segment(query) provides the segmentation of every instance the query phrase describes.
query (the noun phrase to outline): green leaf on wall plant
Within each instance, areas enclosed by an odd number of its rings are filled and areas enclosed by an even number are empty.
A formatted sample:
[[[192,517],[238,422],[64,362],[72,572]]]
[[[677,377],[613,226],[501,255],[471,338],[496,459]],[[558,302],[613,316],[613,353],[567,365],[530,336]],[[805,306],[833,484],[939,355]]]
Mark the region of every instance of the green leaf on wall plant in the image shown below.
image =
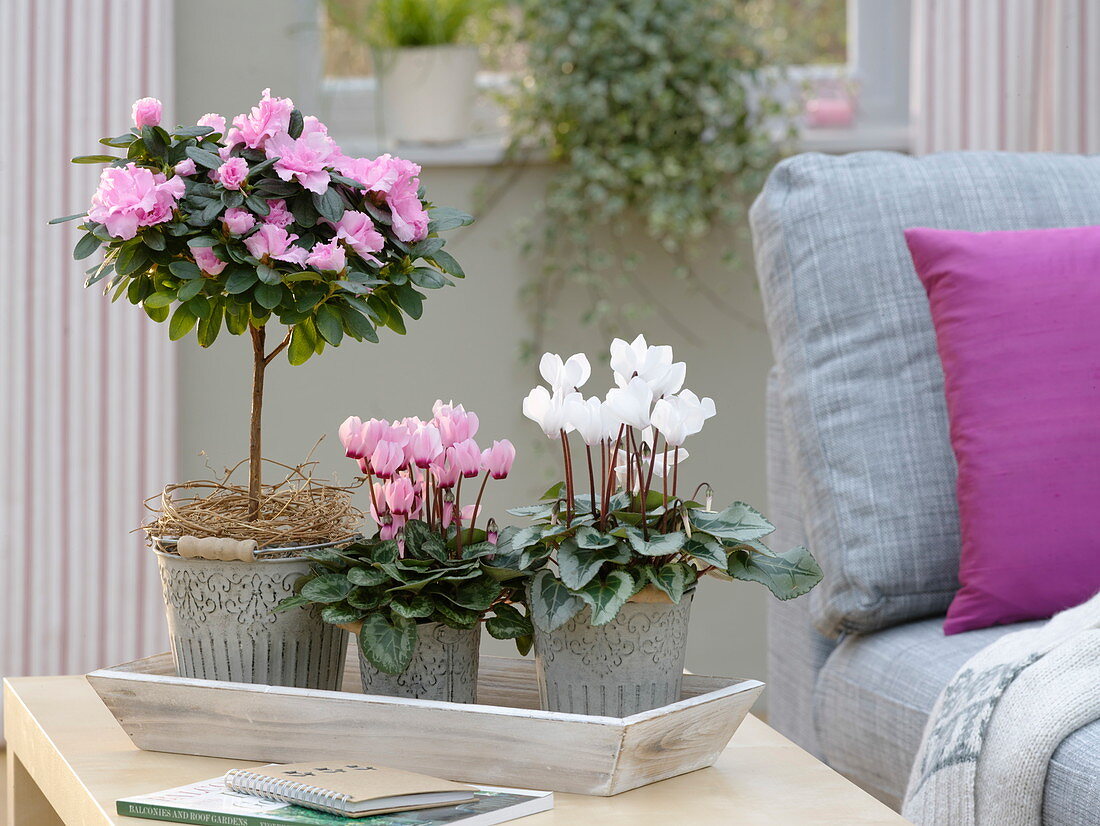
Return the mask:
[[[621,608],[634,593],[635,582],[628,572],[620,570],[613,570],[602,580],[594,580],[580,591],[580,597],[592,608],[591,625],[598,626],[610,622],[618,613]]]
[[[412,620],[396,615],[388,617],[381,613],[372,613],[365,618],[358,637],[360,649],[368,661],[381,671],[390,674],[398,674],[405,670],[412,658],[418,636],[416,623]]]
[[[531,585],[531,599],[530,612],[532,620],[544,631],[553,631],[574,617],[584,607],[584,600],[570,592],[568,588],[548,570],[542,569],[534,578]]]
[[[727,572],[732,577],[765,585],[778,599],[785,600],[801,596],[811,590],[822,579],[822,571],[817,562],[805,547],[799,546],[784,553],[768,556],[745,550],[735,550],[730,554]]]

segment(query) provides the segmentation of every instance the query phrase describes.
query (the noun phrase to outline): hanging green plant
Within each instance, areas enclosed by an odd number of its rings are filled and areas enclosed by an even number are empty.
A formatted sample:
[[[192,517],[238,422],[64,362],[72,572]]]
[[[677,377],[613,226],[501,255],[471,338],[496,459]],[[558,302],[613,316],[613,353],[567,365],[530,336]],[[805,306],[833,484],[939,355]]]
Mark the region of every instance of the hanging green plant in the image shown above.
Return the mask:
[[[732,264],[748,203],[782,153],[791,122],[774,91],[779,74],[773,70],[754,30],[737,4],[674,0],[521,0],[516,35],[527,47],[528,72],[510,99],[514,155],[538,147],[559,164],[547,188],[539,232],[530,247],[541,259],[540,272],[530,285],[532,307],[538,307],[532,345],[539,344],[547,301],[574,284],[586,289],[585,320],[607,327],[649,308],[648,289],[634,273],[642,255],[629,244],[627,233],[640,228],[669,255],[671,273],[709,291],[692,267],[698,243],[718,232],[725,240],[724,258]]]

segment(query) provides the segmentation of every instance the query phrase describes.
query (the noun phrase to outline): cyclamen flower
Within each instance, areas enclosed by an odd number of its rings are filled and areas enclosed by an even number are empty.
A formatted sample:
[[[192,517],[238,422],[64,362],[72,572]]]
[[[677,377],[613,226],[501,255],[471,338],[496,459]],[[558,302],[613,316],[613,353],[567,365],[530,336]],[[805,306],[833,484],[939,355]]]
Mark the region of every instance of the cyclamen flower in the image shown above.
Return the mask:
[[[515,460],[516,452],[514,447],[510,441],[506,440],[494,441],[492,447],[484,450],[481,456],[481,467],[490,474],[493,479],[500,480],[507,477]]]
[[[336,230],[336,237],[347,244],[361,258],[377,265],[382,264],[372,253],[377,252],[383,249],[385,241],[384,237],[378,232],[369,216],[364,213],[351,210],[346,210],[341,218],[334,226]]]
[[[430,468],[437,487],[441,490],[448,490],[454,487],[462,475],[460,468],[454,459],[454,447],[448,447],[431,463]]]
[[[409,443],[406,447],[407,457],[410,463],[421,469],[426,469],[444,452],[438,428],[430,424],[422,424],[413,432]]]
[[[216,172],[216,178],[223,187],[230,190],[239,190],[248,177],[248,163],[242,157],[231,157],[222,164]]]
[[[224,213],[223,218],[226,228],[231,234],[237,235],[241,235],[247,232],[255,226],[256,222],[255,216],[247,210],[240,208],[230,208]]]
[[[476,413],[466,411],[462,405],[444,404],[441,400],[437,400],[433,406],[433,422],[439,429],[443,446],[450,447],[459,442],[471,438],[476,435],[479,427],[479,419]]]
[[[413,482],[408,477],[402,476],[389,481],[385,486],[384,495],[387,506],[393,514],[405,516],[416,510],[417,496],[418,492]]]
[[[570,356],[568,360],[563,361],[560,355],[549,353],[545,353],[540,361],[540,373],[552,390],[569,393],[584,385],[591,375],[591,366],[585,354],[579,353]]]
[[[269,211],[267,216],[263,218],[263,222],[283,228],[289,226],[294,220],[294,216],[287,207],[285,200],[281,199],[267,200]]]
[[[89,219],[104,225],[111,236],[125,240],[134,238],[139,226],[151,226],[169,220],[179,199],[184,194],[184,182],[177,176],[167,180],[163,174],[130,163],[122,167],[108,167],[102,171],[98,187],[88,213]]]
[[[134,102],[132,109],[132,117],[136,128],[140,129],[147,125],[152,126],[158,126],[162,118],[162,104],[157,98],[145,97]]]
[[[382,479],[390,479],[405,466],[405,453],[403,445],[393,441],[381,440],[376,446],[369,460],[370,467],[375,475]]]
[[[186,158],[174,166],[173,170],[176,175],[185,176],[190,176],[196,174],[197,168],[194,160],[190,158]]]
[[[612,388],[607,392],[605,404],[609,412],[622,423],[634,428],[643,429],[650,425],[651,406],[653,402],[653,392],[647,383],[640,376],[634,376],[625,387]]]
[[[294,105],[290,98],[271,98],[270,89],[264,89],[259,104],[252,108],[249,115],[243,114],[237,115],[233,120],[233,126],[226,137],[227,146],[231,147],[241,142],[253,149],[262,148],[269,139],[288,130]]]
[[[668,444],[675,447],[682,445],[687,437],[700,432],[706,419],[717,415],[713,400],[708,397],[700,399],[690,390],[684,390],[675,396],[667,396],[658,400],[654,406],[651,418],[652,425],[664,436]]]
[[[330,179],[325,167],[333,165],[340,156],[339,148],[331,138],[321,131],[304,132],[297,140],[282,131],[266,143],[265,150],[268,157],[279,157],[273,166],[281,180],[288,181],[294,178],[306,189],[321,195],[327,190]]]
[[[560,438],[562,430],[569,432],[573,429],[567,417],[567,405],[581,398],[579,393],[564,394],[559,392],[552,394],[544,386],[536,386],[523,401],[522,406],[523,415],[539,424],[545,435],[551,439]]]
[[[207,113],[198,119],[197,126],[207,126],[213,129],[215,133],[225,134],[226,128],[226,121],[224,117],[215,113]]]
[[[327,243],[317,242],[311,250],[305,260],[306,264],[322,272],[341,272],[346,269],[346,253],[335,238]]]
[[[217,276],[225,269],[227,263],[219,259],[209,247],[194,247],[192,251],[195,262],[202,272],[212,276]]]
[[[621,339],[614,339],[610,347],[611,355],[610,365],[614,373],[616,384],[620,387],[626,387],[633,377],[638,376],[648,384],[655,398],[678,392],[682,386],[686,375],[686,365],[682,362],[672,363],[673,352],[670,346],[648,346],[644,335],[638,335],[630,344]]]
[[[285,229],[271,224],[262,224],[257,231],[244,240],[245,245],[251,254],[258,259],[267,258],[294,263],[303,267],[308,254],[306,250],[300,247],[293,246],[292,242],[298,239],[297,235],[287,233]]]
[[[455,444],[452,449],[453,450],[452,459],[462,475],[466,478],[476,477],[481,471],[481,451],[476,442],[471,437]]]

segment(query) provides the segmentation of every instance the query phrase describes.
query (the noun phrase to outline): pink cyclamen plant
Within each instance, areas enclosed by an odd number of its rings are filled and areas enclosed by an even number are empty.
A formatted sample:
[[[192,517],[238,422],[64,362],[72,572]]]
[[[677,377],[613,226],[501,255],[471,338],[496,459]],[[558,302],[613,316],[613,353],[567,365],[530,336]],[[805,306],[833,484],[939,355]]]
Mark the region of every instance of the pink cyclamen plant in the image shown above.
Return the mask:
[[[498,480],[507,478],[517,453],[509,440],[495,440],[491,447],[482,450],[474,438],[479,428],[478,416],[458,405],[436,401],[432,419],[426,422],[414,417],[392,421],[349,417],[340,426],[339,437],[348,457],[356,460],[368,480],[371,499],[371,516],[378,523],[380,539],[401,539],[404,527],[410,519],[422,520],[446,541],[452,540],[459,555],[463,545],[497,535],[495,524],[487,523],[484,537],[475,529],[484,492],[490,478]],[[482,477],[474,504],[462,505],[463,480]]]
[[[301,113],[291,100],[264,91],[256,107],[231,119],[209,112],[193,126],[163,127],[163,105],[153,97],[134,102],[130,132],[100,140],[103,145],[122,150],[125,157],[90,155],[72,159],[77,163],[107,163],[88,211],[53,221],[81,220],[82,235],[73,256],[82,260],[103,249],[103,260],[88,270],[87,285],[106,279],[107,291],[142,307],[154,321],[168,322],[170,338],[179,340],[196,327],[200,346],[210,346],[224,327],[232,335],[250,335],[254,357],[249,489],[255,517],[259,513],[263,378],[267,365],[284,350],[295,366],[348,338],[377,342],[380,326],[404,335],[407,318],[420,318],[425,291],[450,285],[465,275],[438,233],[469,224],[473,219],[457,210],[434,206],[424,197],[418,164],[389,155],[367,158],[346,155],[319,119]],[[277,345],[266,344],[267,329],[282,324]]]

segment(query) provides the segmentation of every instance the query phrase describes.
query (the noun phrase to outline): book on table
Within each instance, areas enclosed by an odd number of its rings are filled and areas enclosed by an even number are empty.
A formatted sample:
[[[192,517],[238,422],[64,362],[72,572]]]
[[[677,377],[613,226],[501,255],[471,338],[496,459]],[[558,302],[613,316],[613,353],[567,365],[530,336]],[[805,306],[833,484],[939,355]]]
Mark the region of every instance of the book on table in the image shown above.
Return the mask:
[[[490,826],[553,808],[552,793],[465,785],[398,770],[352,763],[304,763],[233,770],[223,777],[117,801],[116,810],[123,816],[207,826],[340,826]]]

